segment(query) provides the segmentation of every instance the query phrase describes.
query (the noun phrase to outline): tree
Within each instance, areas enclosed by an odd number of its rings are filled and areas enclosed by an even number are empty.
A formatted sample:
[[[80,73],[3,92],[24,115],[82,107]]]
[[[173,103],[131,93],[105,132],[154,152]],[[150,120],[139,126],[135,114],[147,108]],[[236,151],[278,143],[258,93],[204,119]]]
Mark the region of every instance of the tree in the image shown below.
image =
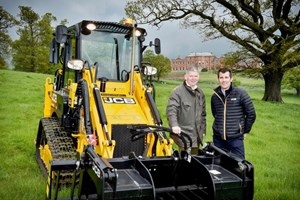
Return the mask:
[[[37,25],[39,28],[38,39],[39,37],[38,43],[39,47],[37,50],[37,56],[39,59],[37,60],[38,72],[47,73],[49,74],[54,72],[56,70],[55,66],[51,65],[49,65],[49,54],[50,48],[49,50],[51,39],[52,41],[54,29],[50,26],[52,21],[56,21],[56,17],[55,17],[50,13],[45,13],[40,20]]]
[[[51,26],[51,22],[56,20],[56,17],[49,13],[44,14],[41,18],[38,14],[33,11],[30,7],[23,6],[19,6],[20,12],[19,16],[20,18],[20,27],[17,31],[18,35],[21,37],[13,42],[13,62],[15,66],[15,70],[33,72],[50,73],[48,66],[49,60],[49,45],[52,38],[53,30]]]
[[[296,95],[299,96],[300,96],[300,65],[299,67],[293,68],[286,72],[283,79],[283,86],[290,89],[291,88],[292,88],[296,90]]]
[[[257,72],[261,70],[262,62],[261,60],[252,54],[248,51],[244,49],[241,49],[234,52],[230,52],[225,54],[222,61],[223,66],[230,68],[234,70],[234,72],[241,72],[242,75],[245,75],[249,77],[262,79],[262,75]]]
[[[299,0],[268,0],[264,1],[254,0],[198,0],[188,0],[184,1],[180,0],[134,0],[127,3],[125,8],[126,14],[142,24],[146,23],[155,26],[160,26],[164,21],[181,20],[184,27],[197,29],[206,38],[213,39],[223,37],[227,38],[248,51],[261,60],[263,64],[259,71],[263,76],[265,83],[265,88],[264,95],[262,99],[266,101],[273,101],[282,102],[281,91],[281,84],[284,73],[289,69],[297,66],[300,61],[300,21]]]
[[[153,51],[151,50],[146,50],[144,53],[143,61],[144,63],[148,62],[152,64],[151,65],[157,68],[157,72],[156,77],[157,75],[157,81],[159,81],[162,76],[171,71],[171,63],[169,59],[169,58],[162,56],[164,55],[158,54],[160,55],[155,55]]]
[[[256,57],[251,54],[250,55],[248,51],[238,50],[234,52],[232,52],[226,53],[224,56],[223,63],[225,67],[234,68],[234,69],[241,68],[251,68],[253,64],[253,61],[255,61],[258,63],[260,62],[256,61]]]
[[[9,56],[10,55],[9,53],[12,41],[9,35],[8,34],[8,28],[10,28],[17,24],[17,22],[13,16],[5,10],[4,10],[2,6],[0,6],[0,69],[6,69],[8,68],[6,63],[5,61]]]
[[[235,51],[237,52],[230,52],[225,54],[223,60],[223,65],[226,67],[234,68],[238,68],[238,64],[240,61],[245,59],[244,54],[239,53],[241,52]]]

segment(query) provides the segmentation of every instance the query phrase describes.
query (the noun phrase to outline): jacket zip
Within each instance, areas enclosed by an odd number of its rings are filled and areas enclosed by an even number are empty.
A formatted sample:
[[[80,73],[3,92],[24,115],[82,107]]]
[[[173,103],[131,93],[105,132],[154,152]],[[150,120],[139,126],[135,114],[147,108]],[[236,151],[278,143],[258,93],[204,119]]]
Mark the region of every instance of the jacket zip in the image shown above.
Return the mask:
[[[226,107],[227,103],[227,95],[225,98],[225,103],[223,100],[219,95],[218,93],[214,91],[214,92],[219,99],[220,99],[223,104],[224,108],[223,117],[223,138],[226,142],[227,137],[226,139],[226,115],[227,105]]]
[[[194,119],[197,119],[196,117],[197,113],[196,111],[198,106],[197,103],[197,95],[195,90],[195,103],[194,101],[195,106],[194,115]],[[198,136],[197,124],[196,120],[195,120],[194,125],[195,123],[196,132]]]
[[[224,114],[223,118],[224,118],[223,124],[224,122],[224,125],[223,130],[224,128],[223,132],[224,140],[226,140],[226,117],[227,103],[227,97],[225,98],[224,107],[224,111],[223,116]]]

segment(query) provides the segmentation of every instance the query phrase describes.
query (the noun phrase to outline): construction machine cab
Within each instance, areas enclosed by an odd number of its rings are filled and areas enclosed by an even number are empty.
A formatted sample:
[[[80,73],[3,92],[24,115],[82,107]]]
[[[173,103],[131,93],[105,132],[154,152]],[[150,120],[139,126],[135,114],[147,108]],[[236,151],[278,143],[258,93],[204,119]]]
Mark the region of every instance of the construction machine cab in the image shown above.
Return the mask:
[[[111,81],[127,81],[129,73],[133,70],[140,70],[142,59],[142,54],[146,47],[142,43],[144,42],[146,33],[145,29],[135,27],[131,24],[127,24],[128,26],[120,25],[116,23],[87,21],[83,21],[69,28],[62,25],[56,26],[55,37],[51,43],[50,62],[56,64],[60,62],[64,65],[70,59],[79,59],[85,61],[85,65],[88,67],[95,67],[96,71],[95,77],[93,79],[98,80],[101,78],[105,78]],[[155,46],[155,53],[160,53],[160,40],[156,38],[153,45],[151,41],[149,46]]]

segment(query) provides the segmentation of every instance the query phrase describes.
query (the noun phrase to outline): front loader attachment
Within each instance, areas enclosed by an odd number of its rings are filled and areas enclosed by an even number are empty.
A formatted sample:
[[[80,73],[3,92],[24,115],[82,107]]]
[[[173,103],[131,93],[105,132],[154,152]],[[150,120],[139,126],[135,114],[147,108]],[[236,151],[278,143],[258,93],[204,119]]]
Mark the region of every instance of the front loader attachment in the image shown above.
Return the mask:
[[[215,200],[227,199],[240,200],[251,200],[253,197],[253,168],[251,164],[231,156],[217,148],[210,143],[208,148],[197,156],[191,155],[187,156],[188,152],[183,152],[179,154],[175,151],[173,156],[159,157],[137,157],[133,153],[128,156],[118,158],[104,159],[95,154],[92,146],[87,146],[83,156],[80,161],[73,161],[63,164],[63,161],[51,162],[51,171],[60,171],[73,168],[75,177],[73,183],[66,198],[58,195],[61,189],[51,189],[56,186],[49,180],[48,189],[48,199],[152,199],[160,199],[164,200],[175,199],[189,199],[194,200],[198,199]],[[58,179],[52,182],[59,183]]]
[[[83,156],[80,161],[56,161],[51,163],[51,172],[59,173],[61,171],[73,169],[75,178],[73,180],[71,188],[58,188],[57,186],[60,181],[59,179],[54,180],[50,177],[48,177],[47,192],[47,199],[155,199],[155,190],[153,181],[149,172],[138,158],[133,155],[133,158],[117,158],[105,160],[94,153],[93,146],[88,145],[86,148]],[[63,189],[64,191],[63,197],[59,194]]]

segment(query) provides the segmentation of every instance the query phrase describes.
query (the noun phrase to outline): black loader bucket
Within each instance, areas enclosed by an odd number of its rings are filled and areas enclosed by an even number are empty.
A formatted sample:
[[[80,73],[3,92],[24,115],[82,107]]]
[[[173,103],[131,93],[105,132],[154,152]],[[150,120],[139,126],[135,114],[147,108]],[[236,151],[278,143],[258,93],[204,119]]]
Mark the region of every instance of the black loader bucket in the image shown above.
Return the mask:
[[[249,200],[253,199],[253,166],[247,162],[231,156],[209,143],[209,147],[201,152],[196,156],[192,156],[183,151],[180,156],[177,151],[174,156],[166,157],[138,157],[133,154],[118,158],[104,159],[95,154],[92,146],[88,146],[85,151],[85,157],[78,161],[69,161],[65,163],[61,161],[52,162],[51,167],[51,171],[60,171],[74,169],[74,176],[72,185],[67,192],[63,189],[59,187],[59,178],[52,180],[49,176],[48,187],[48,199],[135,199],[158,199],[163,200],[176,199],[180,200],[184,199],[229,200]],[[65,196],[60,195],[62,190]],[[186,159],[189,155],[190,159]]]

